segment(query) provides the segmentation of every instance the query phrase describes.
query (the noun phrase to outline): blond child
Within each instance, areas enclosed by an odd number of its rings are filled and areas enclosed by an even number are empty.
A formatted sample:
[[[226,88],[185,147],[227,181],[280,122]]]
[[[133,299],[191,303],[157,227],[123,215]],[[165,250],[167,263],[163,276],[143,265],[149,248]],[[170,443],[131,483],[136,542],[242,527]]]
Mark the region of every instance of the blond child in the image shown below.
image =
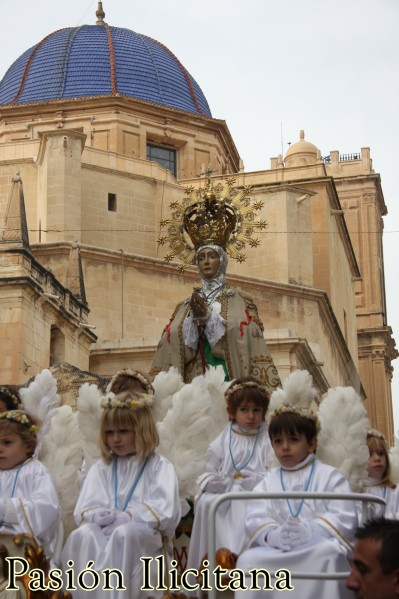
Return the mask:
[[[37,459],[32,457],[37,447],[39,426],[38,420],[23,410],[11,410],[0,414],[0,531],[10,533],[24,533],[33,535],[43,547],[48,558],[54,558],[60,529],[60,511],[57,492],[51,476],[45,466]]]
[[[391,468],[389,456],[388,446],[384,435],[375,429],[372,429],[367,432],[367,444],[369,451],[369,457],[367,467],[368,476],[363,485],[363,492],[383,498],[386,502],[385,513],[385,517],[389,519],[399,519],[399,487],[391,480]],[[384,511],[383,506],[369,503],[368,506],[368,517],[373,518],[382,516]]]
[[[238,492],[252,490],[263,477],[267,469],[268,454],[270,447],[265,418],[269,403],[269,395],[263,384],[254,377],[242,377],[232,382],[225,394],[229,422],[221,433],[211,444],[208,449],[209,459],[205,472],[198,480],[201,492],[195,503],[195,514],[188,555],[187,567],[198,569],[204,556],[207,552],[207,527],[209,507],[216,495],[231,491]],[[244,536],[244,504],[237,501],[233,503],[226,502],[218,508],[216,520],[216,548],[225,547],[234,552],[239,552],[242,548]]]
[[[90,468],[84,483],[75,510],[75,518],[79,528],[70,535],[62,553],[63,567],[67,569],[69,560],[73,561],[73,567],[76,572],[83,570],[89,560],[94,561],[93,568],[99,572],[107,568],[114,568],[121,571],[126,590],[120,590],[116,584],[114,590],[107,590],[108,599],[134,599],[148,596],[141,590],[143,575],[143,564],[140,557],[155,557],[163,554],[163,549],[171,538],[180,519],[180,505],[177,480],[172,464],[156,452],[159,439],[151,411],[153,396],[146,394],[135,394],[125,391],[116,395],[111,392],[102,399],[103,412],[101,421],[100,440],[102,459]],[[75,599],[87,599],[87,591],[78,588],[73,594]],[[147,594],[156,597],[160,596],[159,591],[153,590]]]
[[[252,548],[244,551],[238,559],[237,566],[247,572],[256,568],[266,569],[272,573],[281,569],[292,571],[321,572],[334,572],[345,571],[349,568],[347,559],[351,551],[351,542],[357,522],[356,506],[354,502],[332,499],[286,499],[254,500],[248,502],[246,520],[247,546]],[[269,471],[254,491],[261,492],[307,491],[337,493],[350,493],[351,489],[348,480],[335,468],[321,463],[315,456],[318,427],[317,418],[310,413],[288,405],[282,405],[274,412],[269,425],[270,440],[280,466]],[[340,598],[350,596],[342,581],[295,580],[293,596],[314,599],[329,597]],[[260,590],[240,591],[236,593],[237,598],[266,597],[280,597],[281,590]]]

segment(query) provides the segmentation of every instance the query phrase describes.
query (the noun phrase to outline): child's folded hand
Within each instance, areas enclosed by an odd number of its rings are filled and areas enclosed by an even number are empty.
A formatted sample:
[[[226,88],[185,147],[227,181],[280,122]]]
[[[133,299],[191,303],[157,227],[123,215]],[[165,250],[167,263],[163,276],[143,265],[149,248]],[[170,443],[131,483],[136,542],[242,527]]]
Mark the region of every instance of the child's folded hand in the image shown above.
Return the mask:
[[[306,521],[302,522],[294,520],[289,520],[284,526],[288,533],[290,543],[292,547],[300,546],[309,543],[312,538],[314,534],[314,530],[312,526],[311,522]]]
[[[115,529],[124,524],[131,522],[132,519],[130,515],[126,512],[120,511],[116,511],[114,520],[108,525],[103,528],[103,532],[106,536],[110,536],[113,532]]]
[[[228,492],[231,486],[231,480],[223,477],[219,474],[215,474],[209,478],[206,484],[205,489],[206,492],[217,493],[221,493]]]
[[[268,534],[266,539],[268,544],[274,547],[282,550],[287,551],[291,550],[292,546],[289,537],[289,532],[286,525],[282,525],[284,526],[279,526],[272,529]]]
[[[252,490],[263,478],[264,474],[255,472],[254,471],[244,469],[244,470],[240,471],[241,478],[238,479],[239,482],[242,488],[246,490]]]
[[[104,508],[97,511],[93,514],[92,521],[102,527],[106,526],[110,524],[114,521],[117,512],[113,509],[108,509]]]

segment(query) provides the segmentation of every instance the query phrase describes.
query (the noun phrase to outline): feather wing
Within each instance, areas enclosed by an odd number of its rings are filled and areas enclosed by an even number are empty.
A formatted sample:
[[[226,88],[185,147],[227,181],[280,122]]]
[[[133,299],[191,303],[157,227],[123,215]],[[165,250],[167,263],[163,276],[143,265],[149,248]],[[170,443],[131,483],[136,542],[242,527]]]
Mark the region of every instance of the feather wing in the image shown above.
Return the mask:
[[[389,459],[391,467],[391,476],[392,480],[395,484],[399,484],[399,437],[395,436],[395,442],[393,447],[389,451]]]
[[[298,408],[309,408],[311,404],[315,399],[317,395],[317,391],[314,387],[312,377],[308,371],[299,369],[292,372],[284,381],[281,388],[278,388],[272,393],[269,408],[269,415],[279,406],[283,403],[288,403]]]
[[[29,384],[27,388],[20,388],[19,392],[23,406],[25,410],[38,418],[41,422],[41,427],[38,436],[38,440],[37,447],[35,451],[35,455],[39,455],[41,446],[51,424],[51,419],[56,409],[61,406],[61,400],[60,396],[57,392],[57,381],[48,369],[45,369],[37,374],[33,381]]]
[[[73,514],[79,491],[81,481],[80,470],[82,463],[82,440],[77,421],[77,417],[68,404],[54,410],[48,430],[42,441],[39,457],[51,473],[56,485],[62,510],[65,535],[75,528]]]
[[[27,388],[20,388],[19,392],[25,410],[37,416],[43,423],[48,413],[53,409],[61,406],[61,399],[57,392],[57,381],[48,369],[44,369],[34,379]]]
[[[83,454],[85,462],[85,469],[87,472],[90,468],[101,456],[98,440],[99,435],[102,410],[100,405],[102,393],[95,384],[84,383],[80,388],[77,403],[78,410],[77,415],[78,423],[82,438],[82,442]]]
[[[171,406],[173,395],[179,391],[184,385],[183,379],[177,368],[172,367],[166,372],[159,372],[155,377],[153,381],[154,393],[154,398],[155,398],[153,410],[153,415],[156,422],[160,422],[164,419],[167,412]]]
[[[369,454],[366,442],[366,434],[371,425],[367,417],[363,401],[352,387],[338,387],[329,389],[320,406],[318,414],[321,430],[318,436],[318,443],[317,454],[321,461],[337,468],[348,478],[354,491],[359,491],[362,483],[367,475],[367,465]]]
[[[205,374],[197,377],[190,384],[186,384],[173,395],[170,406],[162,421],[158,422],[157,426],[161,441],[159,451],[174,464],[179,482],[180,495],[182,499],[194,496],[198,490],[196,483],[198,476],[204,471],[207,460],[207,450],[209,445],[222,430],[227,421],[224,393],[229,383],[225,383],[223,368],[219,366],[215,368],[210,367]]]

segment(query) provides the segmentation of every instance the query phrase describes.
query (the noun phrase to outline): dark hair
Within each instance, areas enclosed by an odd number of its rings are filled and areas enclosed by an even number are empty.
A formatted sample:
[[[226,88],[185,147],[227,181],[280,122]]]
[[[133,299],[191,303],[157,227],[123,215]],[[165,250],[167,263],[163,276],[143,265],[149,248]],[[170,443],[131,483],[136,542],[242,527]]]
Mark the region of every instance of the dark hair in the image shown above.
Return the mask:
[[[20,405],[20,399],[18,389],[15,385],[4,385],[0,387],[0,400],[3,401],[6,406],[7,411],[12,410],[17,410]]]
[[[271,440],[275,437],[281,435],[282,432],[289,435],[304,434],[308,443],[312,442],[314,438],[317,438],[317,421],[294,411],[282,411],[274,414],[271,419],[269,425],[269,436]]]
[[[390,574],[399,568],[399,521],[395,520],[391,520],[384,518],[370,519],[355,531],[355,538],[359,540],[366,539],[371,539],[377,541],[381,541],[381,546],[377,554],[377,558],[381,566],[381,569],[384,574]]]
[[[253,402],[257,407],[261,407],[263,412],[263,418],[265,417],[270,401],[270,396],[260,380],[252,376],[246,376],[234,380],[226,391],[226,400],[227,406],[233,416],[235,415],[239,407],[244,400],[246,401]],[[229,391],[238,385],[237,390]],[[254,382],[253,386],[245,384]]]
[[[112,379],[110,385],[110,389],[115,395],[126,391],[139,392],[137,391],[148,393],[153,390],[153,389],[148,376],[137,370],[129,370],[125,369],[116,373]]]
[[[17,434],[28,447],[28,455],[32,456],[37,445],[37,434],[41,424],[40,420],[35,416],[23,410],[8,410],[7,413],[3,413],[0,419],[0,436],[11,434]],[[21,422],[21,418],[24,418],[25,422]]]

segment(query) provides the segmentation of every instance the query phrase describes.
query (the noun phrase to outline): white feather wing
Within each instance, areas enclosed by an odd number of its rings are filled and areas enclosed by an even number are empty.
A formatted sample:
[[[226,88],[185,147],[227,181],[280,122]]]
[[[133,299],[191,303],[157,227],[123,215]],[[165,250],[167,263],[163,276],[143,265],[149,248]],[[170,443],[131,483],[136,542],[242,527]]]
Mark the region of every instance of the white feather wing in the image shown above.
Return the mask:
[[[228,385],[224,380],[224,372],[222,367],[210,367],[205,375],[196,377],[191,383],[185,385],[173,395],[170,407],[162,421],[157,424],[160,440],[159,451],[172,462],[176,470],[179,482],[180,495],[182,499],[194,496],[198,490],[196,479],[204,471],[207,460],[206,454],[209,445],[223,429],[227,420],[224,392]]]
[[[61,406],[61,399],[57,392],[57,381],[48,369],[44,369],[34,379],[27,388],[20,388],[19,392],[25,410],[37,416],[43,423],[48,413],[53,409]]]
[[[156,422],[162,421],[170,407],[171,407],[173,395],[179,391],[184,385],[182,377],[177,368],[172,367],[166,372],[160,371],[153,380],[154,394],[155,399],[153,409],[153,415]]]
[[[46,434],[43,438],[39,457],[51,473],[56,485],[63,514],[63,520],[65,536],[75,527],[73,514],[79,492],[81,480],[80,471],[82,463],[82,440],[77,421],[77,417],[70,406],[65,405],[54,410],[49,427]]]
[[[309,408],[313,400],[316,398],[317,392],[313,385],[313,381],[312,377],[308,371],[307,370],[294,370],[282,383],[282,388],[278,388],[272,393],[269,408],[269,415],[279,406],[284,403],[288,403],[299,408]]]
[[[391,467],[391,476],[392,480],[395,484],[399,484],[399,438],[395,435],[395,441],[394,446],[390,448],[389,455],[389,459]]]
[[[102,412],[100,403],[102,397],[102,393],[95,384],[84,383],[80,388],[77,403],[78,410],[77,415],[78,423],[82,438],[82,445],[85,464],[85,469],[87,472],[90,468],[101,456],[99,445],[99,436],[101,416]]]
[[[317,454],[320,460],[340,470],[349,480],[354,491],[360,490],[362,482],[367,475],[367,465],[369,454],[366,442],[366,434],[371,425],[367,417],[363,401],[352,387],[338,387],[329,389],[320,406],[318,414],[321,430],[318,436]]]

